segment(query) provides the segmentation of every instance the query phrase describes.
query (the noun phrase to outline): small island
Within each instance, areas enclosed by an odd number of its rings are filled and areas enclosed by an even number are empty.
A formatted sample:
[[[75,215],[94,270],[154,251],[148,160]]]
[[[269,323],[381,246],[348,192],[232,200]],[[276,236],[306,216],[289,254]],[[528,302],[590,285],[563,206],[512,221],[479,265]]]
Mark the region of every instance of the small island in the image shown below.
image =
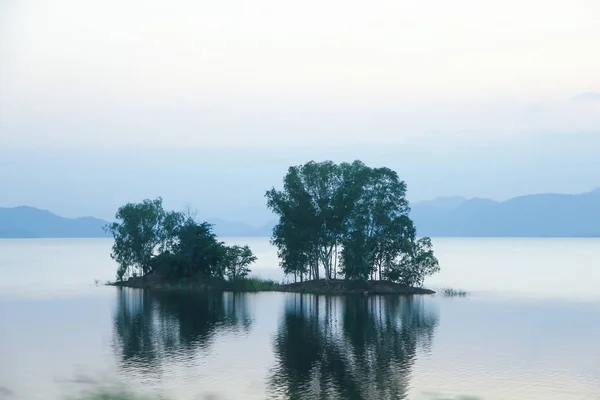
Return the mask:
[[[409,216],[410,209],[406,196],[406,184],[389,168],[370,168],[360,161],[350,163],[312,162],[290,167],[284,178],[282,190],[271,189],[266,192],[267,206],[280,218],[271,236],[271,243],[276,247],[282,270],[292,283],[281,283],[249,277],[250,267],[257,259],[249,246],[228,246],[216,237],[210,223],[198,221],[193,214],[164,210],[161,198],[126,204],[117,211],[114,222],[105,228],[114,238],[111,256],[118,264],[115,286],[171,290],[274,291],[325,294],[434,294],[431,290],[422,288],[425,277],[440,271],[429,237],[418,238],[416,228]]]

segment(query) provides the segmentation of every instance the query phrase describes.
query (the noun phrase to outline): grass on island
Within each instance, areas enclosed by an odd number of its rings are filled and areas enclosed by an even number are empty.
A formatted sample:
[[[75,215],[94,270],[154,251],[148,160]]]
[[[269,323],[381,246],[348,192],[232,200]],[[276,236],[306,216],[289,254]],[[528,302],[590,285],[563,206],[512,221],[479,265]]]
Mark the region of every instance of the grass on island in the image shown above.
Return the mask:
[[[281,285],[279,291],[301,293],[343,295],[349,294],[366,295],[388,294],[409,295],[434,294],[435,292],[425,288],[405,286],[401,284],[383,280],[376,280],[362,281],[339,279],[318,279]]]
[[[360,281],[340,279],[321,279],[290,283],[279,283],[273,280],[256,277],[245,277],[232,280],[196,277],[188,278],[172,281],[166,281],[157,276],[151,276],[142,278],[133,278],[123,282],[116,282],[111,285],[118,286],[164,290],[193,290],[239,292],[252,292],[271,291],[303,293],[322,295],[347,295],[351,294],[364,295],[388,294],[409,295],[421,295],[436,294],[431,290],[419,287],[412,287],[392,282],[382,280],[370,281]],[[458,290],[451,293],[463,293]]]
[[[225,290],[237,292],[248,292],[269,291],[273,291],[278,289],[281,285],[273,280],[260,278],[261,277],[245,277],[232,281],[227,281],[225,285]]]
[[[465,297],[469,295],[469,292],[459,289],[447,288],[443,288],[440,292],[441,295],[445,297]]]
[[[278,290],[282,285],[274,280],[259,278],[261,277],[250,277],[239,278],[234,280],[216,279],[190,278],[173,281],[168,281],[140,278],[135,278],[120,282],[107,282],[106,285],[120,286],[138,288],[146,288],[166,290],[215,290],[220,291],[243,292],[274,291]]]

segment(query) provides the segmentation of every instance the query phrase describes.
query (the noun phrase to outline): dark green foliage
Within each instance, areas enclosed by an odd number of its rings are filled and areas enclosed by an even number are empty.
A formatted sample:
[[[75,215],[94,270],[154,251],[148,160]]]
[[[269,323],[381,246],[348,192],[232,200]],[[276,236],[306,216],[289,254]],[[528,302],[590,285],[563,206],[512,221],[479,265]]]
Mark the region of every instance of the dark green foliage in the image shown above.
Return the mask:
[[[230,280],[226,282],[224,287],[227,291],[236,292],[248,292],[271,291],[277,290],[280,288],[280,284],[272,280],[256,278],[254,277],[241,277],[234,280]]]
[[[430,238],[425,237],[417,240],[411,239],[408,243],[408,249],[400,254],[399,258],[391,262],[385,274],[388,279],[401,282],[409,286],[421,286],[425,277],[440,271],[440,269],[437,258],[433,255],[433,250]]]
[[[119,265],[117,272],[117,279],[122,281],[124,277],[140,273],[144,275],[150,272],[150,263],[156,252],[161,245],[161,240],[164,236],[163,227],[163,221],[165,213],[162,207],[162,199],[158,198],[154,200],[145,200],[140,203],[129,203],[119,208],[115,217],[121,223],[115,222],[106,226],[106,230],[112,234],[115,240],[112,250],[111,256]]]
[[[226,247],[224,252],[222,265],[226,276],[232,281],[237,279],[246,277],[251,270],[247,267],[255,262],[257,258],[254,255],[248,246],[235,246]]]
[[[303,165],[290,167],[284,179],[283,190],[270,189],[266,194],[268,207],[280,217],[274,229],[271,242],[277,247],[281,266],[286,274],[292,275],[297,279],[320,279],[320,270],[324,271],[325,279],[333,279],[340,273],[347,279],[363,281],[370,279],[385,279],[408,285],[421,285],[425,276],[437,272],[439,268],[428,238],[416,239],[416,229],[409,215],[410,208],[406,197],[406,185],[390,168],[371,168],[360,162],[336,164],[330,161],[319,163],[312,161]]]
[[[272,243],[277,246],[282,266],[285,272],[302,278],[306,274],[313,279],[319,279],[319,266],[323,267],[326,279],[330,279],[336,275],[336,251],[347,229],[347,221],[354,212],[354,207],[361,194],[362,182],[365,178],[366,166],[360,162],[337,164],[329,161],[321,163],[310,162],[300,166],[290,167],[284,179],[284,188],[281,192],[271,188],[266,194],[268,207],[281,217],[273,233]]]
[[[187,266],[180,255],[169,253],[171,252],[165,252],[157,255],[153,258],[150,265],[151,271],[158,274],[167,280],[174,280],[185,274],[185,271]]]
[[[111,256],[119,265],[117,272],[117,280],[121,281],[133,277],[155,275],[166,281],[175,281],[184,278],[218,278],[222,279],[226,276],[231,280],[246,276],[250,271],[249,267],[256,259],[249,246],[227,246],[216,237],[212,230],[212,225],[206,222],[198,222],[189,215],[177,212],[166,212],[162,206],[162,198],[146,200],[140,203],[130,203],[120,208],[116,215],[117,222],[107,225],[106,230],[112,234],[115,240],[112,250]]]
[[[184,267],[179,276],[191,276],[199,273],[205,276],[222,276],[221,263],[224,258],[226,247],[223,243],[219,242],[212,231],[212,226],[208,223],[204,222],[199,224],[189,217],[176,231],[176,238],[174,250]]]

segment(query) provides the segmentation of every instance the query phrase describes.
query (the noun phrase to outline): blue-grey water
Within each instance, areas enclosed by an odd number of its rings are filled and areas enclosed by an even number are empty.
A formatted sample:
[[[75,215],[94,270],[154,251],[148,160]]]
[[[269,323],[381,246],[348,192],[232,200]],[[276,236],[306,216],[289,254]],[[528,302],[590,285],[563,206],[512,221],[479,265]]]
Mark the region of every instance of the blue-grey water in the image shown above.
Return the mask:
[[[100,239],[64,240],[0,240],[0,399],[61,399],[107,385],[126,387],[140,394],[177,399],[459,399],[467,397],[490,400],[599,400],[600,392],[600,239],[434,239],[434,244],[443,272],[427,281],[425,286],[462,288],[472,292],[467,298],[445,298],[439,295],[407,298],[398,296],[336,297],[273,293],[215,295],[153,292],[93,285],[113,278],[115,266],[109,256],[111,241]],[[232,239],[228,241],[250,244],[259,257],[254,274],[281,280],[276,256],[267,239]]]

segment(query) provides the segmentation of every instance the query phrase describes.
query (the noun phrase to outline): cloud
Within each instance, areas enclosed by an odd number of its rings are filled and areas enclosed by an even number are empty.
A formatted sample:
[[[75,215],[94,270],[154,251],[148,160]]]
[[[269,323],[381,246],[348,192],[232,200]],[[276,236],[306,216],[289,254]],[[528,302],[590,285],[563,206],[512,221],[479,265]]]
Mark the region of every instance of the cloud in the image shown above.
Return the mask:
[[[600,92],[586,92],[580,94],[574,98],[575,101],[582,102],[600,102]]]

